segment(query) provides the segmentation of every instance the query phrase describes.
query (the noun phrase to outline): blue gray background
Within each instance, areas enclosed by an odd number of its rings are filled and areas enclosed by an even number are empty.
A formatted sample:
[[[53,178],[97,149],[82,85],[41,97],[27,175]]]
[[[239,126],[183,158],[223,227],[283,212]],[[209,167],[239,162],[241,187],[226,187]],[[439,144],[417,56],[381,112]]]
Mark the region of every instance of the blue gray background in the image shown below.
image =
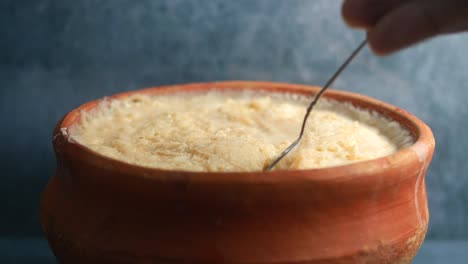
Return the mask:
[[[341,1],[317,0],[143,0],[139,1],[125,0],[56,0],[0,0],[0,117],[2,124],[0,131],[0,178],[0,237],[21,238],[41,236],[38,217],[38,206],[40,194],[48,179],[54,172],[55,162],[51,146],[52,129],[61,116],[86,101],[118,92],[156,85],[231,79],[266,80],[322,85],[347,55],[364,37],[364,33],[346,28],[340,16]],[[386,58],[375,57],[367,48],[335,83],[337,88],[366,94],[409,110],[430,125],[437,140],[436,154],[427,175],[427,184],[431,216],[428,239],[468,239],[468,139],[466,135],[468,116],[468,34],[462,34],[438,38]]]

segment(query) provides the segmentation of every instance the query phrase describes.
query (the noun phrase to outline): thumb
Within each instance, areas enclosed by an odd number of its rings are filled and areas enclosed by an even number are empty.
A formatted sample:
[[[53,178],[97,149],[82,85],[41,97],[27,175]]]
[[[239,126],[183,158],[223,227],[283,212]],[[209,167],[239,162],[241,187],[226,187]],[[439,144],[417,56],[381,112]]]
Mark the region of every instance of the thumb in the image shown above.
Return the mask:
[[[468,30],[468,1],[462,0],[413,0],[401,6],[389,13],[379,20],[375,26],[368,31],[368,37],[369,43],[374,52],[380,55],[385,55],[437,35],[441,34],[459,32],[464,30]]]

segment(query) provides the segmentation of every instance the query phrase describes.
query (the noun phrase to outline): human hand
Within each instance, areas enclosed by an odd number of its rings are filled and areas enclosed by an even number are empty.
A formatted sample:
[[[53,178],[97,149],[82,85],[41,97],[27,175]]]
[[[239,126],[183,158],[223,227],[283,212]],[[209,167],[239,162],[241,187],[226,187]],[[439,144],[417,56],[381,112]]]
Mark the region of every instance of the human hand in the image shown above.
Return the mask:
[[[367,30],[369,45],[376,54],[382,55],[386,55],[432,37],[443,34],[460,32],[468,29],[468,0],[345,0],[342,7],[342,14],[345,21],[352,27],[359,28]]]

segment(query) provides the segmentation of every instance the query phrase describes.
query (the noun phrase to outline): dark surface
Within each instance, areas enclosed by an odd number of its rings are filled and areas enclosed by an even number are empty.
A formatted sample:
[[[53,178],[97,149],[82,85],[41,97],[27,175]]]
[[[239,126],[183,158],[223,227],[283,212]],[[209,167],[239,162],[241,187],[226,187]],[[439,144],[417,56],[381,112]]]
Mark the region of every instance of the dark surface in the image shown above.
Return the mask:
[[[5,240],[0,240],[0,263],[5,264],[15,263],[16,264],[50,264],[57,263],[48,246],[46,241],[38,239]],[[466,264],[468,260],[468,241],[426,241],[421,248],[413,262],[413,264]]]
[[[340,1],[318,0],[239,0],[235,1],[215,0],[143,0],[139,1],[121,0],[106,1],[92,0],[25,0],[21,1],[1,0],[0,5],[0,118],[2,122],[0,148],[1,175],[0,192],[0,236],[17,237],[39,236],[38,206],[40,194],[49,178],[54,172],[55,163],[50,141],[52,129],[61,116],[75,107],[89,100],[122,91],[164,84],[233,79],[268,80],[322,85],[346,56],[364,37],[362,33],[348,29],[340,18]],[[407,109],[428,123],[434,131],[437,143],[435,156],[427,176],[427,183],[431,215],[428,239],[468,239],[468,164],[467,160],[468,140],[466,136],[468,116],[468,63],[467,34],[437,39],[387,58],[378,58],[365,49],[337,81],[335,87],[369,95]]]

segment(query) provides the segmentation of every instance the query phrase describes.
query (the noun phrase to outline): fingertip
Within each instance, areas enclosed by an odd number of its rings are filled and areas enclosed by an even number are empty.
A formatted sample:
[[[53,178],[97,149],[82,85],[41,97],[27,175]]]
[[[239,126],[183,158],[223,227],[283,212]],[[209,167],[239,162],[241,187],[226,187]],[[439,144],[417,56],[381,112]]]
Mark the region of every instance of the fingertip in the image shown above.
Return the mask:
[[[354,0],[345,0],[343,4],[341,10],[341,15],[343,19],[347,25],[353,28],[359,28],[364,29],[368,27],[360,18],[360,14],[358,6],[356,6],[356,1]]]
[[[386,45],[386,42],[384,38],[382,38],[380,32],[379,32],[375,30],[371,30],[367,32],[367,37],[369,46],[372,52],[376,55],[382,57],[386,56],[390,54],[395,51],[395,50],[390,47]]]

